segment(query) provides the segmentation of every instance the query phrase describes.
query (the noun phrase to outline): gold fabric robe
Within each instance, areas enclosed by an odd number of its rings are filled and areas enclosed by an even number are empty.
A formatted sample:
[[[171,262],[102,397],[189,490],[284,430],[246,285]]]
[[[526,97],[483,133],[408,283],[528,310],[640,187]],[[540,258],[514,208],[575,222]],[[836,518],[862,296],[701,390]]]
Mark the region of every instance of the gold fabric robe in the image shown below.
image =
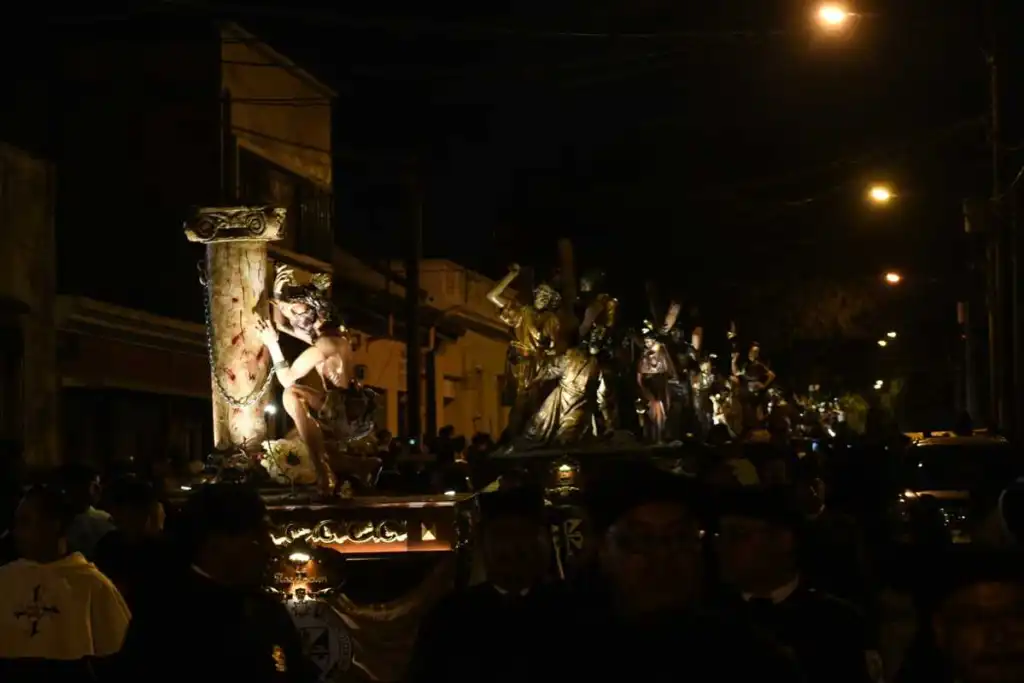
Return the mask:
[[[604,410],[607,405],[607,390],[597,357],[582,349],[571,348],[539,372],[538,379],[558,379],[558,384],[547,397],[531,419],[526,429],[526,436],[533,441],[550,445],[569,445],[595,433],[595,417],[598,410]]]
[[[557,315],[550,311],[538,311],[533,306],[510,302],[500,310],[499,318],[512,329],[512,340],[510,344],[516,360],[512,365],[511,372],[519,396],[523,396],[534,382],[541,366],[552,352],[559,333],[559,321]]]

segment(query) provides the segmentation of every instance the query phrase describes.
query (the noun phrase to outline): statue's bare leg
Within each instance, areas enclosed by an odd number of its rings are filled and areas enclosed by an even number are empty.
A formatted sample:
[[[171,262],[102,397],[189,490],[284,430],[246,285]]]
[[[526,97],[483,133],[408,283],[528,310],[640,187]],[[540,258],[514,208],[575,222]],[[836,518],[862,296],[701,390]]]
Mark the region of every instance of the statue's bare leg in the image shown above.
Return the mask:
[[[294,385],[285,389],[282,399],[283,406],[286,412],[293,421],[300,436],[310,453],[318,474],[318,486],[323,494],[330,495],[335,491],[336,478],[330,465],[323,432],[318,422],[312,416],[311,412],[322,408],[323,396],[314,390],[300,385]]]

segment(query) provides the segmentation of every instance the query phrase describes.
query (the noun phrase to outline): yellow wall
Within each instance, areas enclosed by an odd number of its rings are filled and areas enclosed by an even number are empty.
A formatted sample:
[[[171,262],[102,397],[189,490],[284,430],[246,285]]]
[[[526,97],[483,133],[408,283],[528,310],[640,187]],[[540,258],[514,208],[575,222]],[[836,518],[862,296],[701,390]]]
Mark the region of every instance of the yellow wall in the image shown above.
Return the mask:
[[[450,423],[456,428],[456,432],[469,436],[476,432],[487,432],[497,439],[508,420],[508,408],[501,406],[502,378],[505,371],[506,341],[483,335],[474,331],[470,331],[453,343],[443,345],[439,354],[437,373],[440,397],[438,412],[439,427]]]
[[[504,373],[508,336],[507,328],[498,320],[495,307],[486,301],[485,295],[494,285],[493,281],[448,261],[426,260],[423,264],[421,286],[427,293],[429,307],[445,312],[455,326],[473,326],[455,341],[439,341],[435,354],[436,372],[435,402],[438,428],[451,424],[457,433],[470,437],[478,431],[488,432],[496,438],[507,424],[508,408],[501,406],[502,377]],[[386,392],[387,428],[398,435],[398,394],[406,390],[406,348],[403,339],[369,339],[363,332],[353,330],[358,337],[352,363],[366,366],[365,384]],[[356,286],[382,290],[387,286],[391,294],[403,298],[405,290],[340,249],[334,255],[335,287]],[[424,407],[427,400],[425,375],[421,384]],[[421,424],[426,425],[425,415],[421,415]]]
[[[329,90],[296,68],[288,66],[288,61],[237,28],[225,28],[223,36],[222,51],[222,83],[232,99],[231,118],[232,127],[240,145],[301,176],[311,179],[327,188],[332,187],[331,137],[331,104],[333,97]]]
[[[456,341],[442,346],[437,354],[438,402],[438,426],[452,424],[457,432],[469,436],[478,431],[486,432],[497,438],[508,422],[508,408],[501,406],[502,385],[509,337],[507,327],[497,318],[497,309],[486,299],[486,295],[495,285],[494,281],[451,261],[430,258],[421,264],[421,286],[427,293],[430,306],[444,312],[451,319],[469,330]]]

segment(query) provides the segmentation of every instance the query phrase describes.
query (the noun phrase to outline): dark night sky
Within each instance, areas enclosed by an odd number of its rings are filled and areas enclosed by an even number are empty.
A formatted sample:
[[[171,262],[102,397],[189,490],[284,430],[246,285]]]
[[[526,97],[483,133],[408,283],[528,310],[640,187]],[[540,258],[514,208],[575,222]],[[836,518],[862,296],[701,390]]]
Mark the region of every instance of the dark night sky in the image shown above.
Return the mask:
[[[262,33],[342,90],[336,149],[379,160],[342,162],[336,185],[343,211],[340,240],[358,250],[371,252],[379,234],[393,231],[395,194],[379,151],[419,150],[426,187],[424,242],[427,256],[446,256],[494,275],[513,259],[539,265],[553,257],[556,236],[573,237],[582,265],[597,263],[631,281],[650,272],[668,288],[694,292],[708,277],[744,280],[768,268],[864,275],[888,266],[945,274],[956,262],[960,198],[988,191],[989,174],[983,120],[987,107],[982,21],[976,2],[944,2],[940,15],[932,2],[860,3],[864,18],[844,41],[824,41],[807,31],[804,6],[797,2],[723,0],[701,10],[666,0],[609,4],[518,2],[516,14],[487,14],[485,7],[412,9],[375,3],[360,17],[357,8],[282,11]],[[862,201],[864,188],[873,178],[894,182],[901,195],[898,207],[873,212]],[[657,34],[646,38],[558,35],[607,32]],[[251,10],[250,23],[264,24],[266,16]]]
[[[850,1],[862,16],[847,37],[827,40],[809,28],[810,7],[801,0],[717,0],[712,3],[647,0],[608,2],[519,0],[513,12],[491,3],[414,3],[409,0],[303,8],[277,0],[272,6],[216,6],[339,90],[334,137],[340,244],[366,257],[399,258],[405,237],[396,159],[416,156],[425,188],[423,248],[427,257],[447,257],[495,277],[513,260],[543,271],[554,261],[557,237],[573,238],[579,268],[601,265],[617,280],[616,295],[642,304],[642,284],[647,277],[702,307],[724,311],[769,280],[872,279],[886,267],[899,268],[916,282],[940,282],[890,316],[922,316],[951,321],[954,284],[963,265],[961,199],[989,194],[991,173],[984,127],[988,104],[983,3],[967,0]],[[1004,117],[1007,175],[1021,165],[1020,49],[1014,36],[1006,36]],[[890,181],[901,196],[885,211],[867,206],[863,194],[871,181]],[[169,5],[208,13],[211,5],[182,0]],[[1020,8],[1000,21],[1004,28],[1021,25]]]

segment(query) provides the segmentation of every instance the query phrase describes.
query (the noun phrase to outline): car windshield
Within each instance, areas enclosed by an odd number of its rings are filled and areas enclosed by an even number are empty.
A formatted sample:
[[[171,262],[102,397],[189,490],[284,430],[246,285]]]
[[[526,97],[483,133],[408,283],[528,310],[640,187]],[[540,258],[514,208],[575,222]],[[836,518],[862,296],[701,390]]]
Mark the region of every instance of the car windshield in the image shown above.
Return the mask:
[[[993,446],[977,446],[935,445],[910,449],[908,456],[908,488],[916,491],[945,490],[968,491],[987,484],[1008,484],[1017,473],[1011,448],[1005,445]]]

